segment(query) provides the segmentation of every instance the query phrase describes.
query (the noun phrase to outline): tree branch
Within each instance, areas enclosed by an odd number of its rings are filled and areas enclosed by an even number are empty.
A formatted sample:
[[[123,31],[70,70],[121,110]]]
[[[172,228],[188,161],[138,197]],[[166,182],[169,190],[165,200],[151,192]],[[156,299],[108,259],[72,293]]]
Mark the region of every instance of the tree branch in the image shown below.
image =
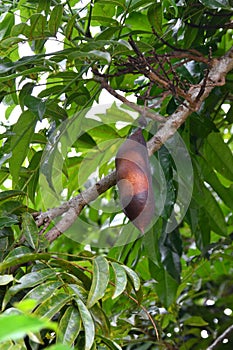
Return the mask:
[[[151,155],[161,147],[168,139],[174,135],[177,130],[185,121],[195,108],[195,110],[199,109],[201,104],[207,97],[215,86],[224,85],[226,74],[233,69],[233,46],[227,53],[227,54],[218,60],[217,59],[213,60],[212,68],[210,70],[207,78],[207,82],[203,80],[198,86],[194,86],[189,89],[188,94],[190,97],[190,101],[185,101],[185,104],[178,107],[177,109],[169,118],[165,119],[165,123],[161,125],[157,133],[151,138],[147,144],[149,156]],[[38,214],[36,221],[38,226],[41,226],[49,218],[50,220],[65,213],[65,214],[61,219],[51,230],[46,233],[46,237],[50,243],[53,241],[70,227],[74,222],[86,204],[94,200],[108,189],[116,184],[116,173],[112,172],[107,176],[99,181],[93,186],[67,202],[56,208],[51,209],[44,213]],[[199,95],[200,89],[204,90],[200,97]]]
[[[229,333],[233,331],[233,325],[232,325],[229,327],[217,338],[215,340],[207,349],[208,350],[212,350],[217,346],[218,346],[219,343],[222,342],[222,341]]]

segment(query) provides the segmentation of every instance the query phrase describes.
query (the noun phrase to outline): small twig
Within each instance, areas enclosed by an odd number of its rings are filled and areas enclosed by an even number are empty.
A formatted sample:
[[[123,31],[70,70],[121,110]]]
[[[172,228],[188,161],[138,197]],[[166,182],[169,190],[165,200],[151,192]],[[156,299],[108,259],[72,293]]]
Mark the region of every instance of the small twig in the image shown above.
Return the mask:
[[[217,338],[215,340],[207,349],[208,350],[213,350],[228,334],[233,331],[233,325],[232,325],[229,327]]]
[[[163,123],[167,120],[163,117],[151,111],[151,109],[147,107],[145,108],[138,105],[128,100],[123,96],[116,92],[100,74],[95,70],[93,70],[93,71],[95,75],[95,80],[100,82],[102,87],[106,89],[109,93],[130,107],[134,110],[138,112],[140,113],[138,114],[144,114],[146,118],[147,117],[158,122]]]

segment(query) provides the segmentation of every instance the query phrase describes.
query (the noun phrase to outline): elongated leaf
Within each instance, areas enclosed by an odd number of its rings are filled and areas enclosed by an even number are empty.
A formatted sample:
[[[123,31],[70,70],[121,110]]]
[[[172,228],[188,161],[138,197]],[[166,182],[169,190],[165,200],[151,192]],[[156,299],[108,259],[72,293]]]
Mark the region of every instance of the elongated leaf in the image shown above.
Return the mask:
[[[37,285],[44,282],[45,281],[49,278],[53,276],[54,277],[56,276],[56,272],[54,270],[50,269],[42,269],[44,270],[32,272],[28,274],[25,275],[19,279],[19,283],[14,285],[8,289],[6,293],[3,301],[2,306],[4,308],[12,297],[13,296],[20,291],[26,288],[29,288]]]
[[[125,269],[119,264],[114,262],[111,263],[115,274],[115,289],[114,293],[112,297],[113,299],[117,297],[124,292],[125,289],[127,284],[127,277]]]
[[[26,263],[30,261],[33,261],[41,259],[48,260],[51,258],[51,255],[46,253],[29,253],[32,251],[27,247],[17,247],[17,248],[10,252],[10,254],[9,254],[4,262],[0,264],[0,272],[1,272],[10,267]]]
[[[34,130],[36,123],[36,118],[33,113],[29,111],[25,111],[20,115],[18,122],[14,125],[13,130],[14,135],[12,137],[11,142],[12,156],[9,161],[10,171],[12,175],[13,181],[15,183],[17,183],[21,166],[27,154],[29,146]]]
[[[1,276],[0,277],[0,285],[6,285],[14,280],[14,279],[13,275],[3,275]]]
[[[218,234],[225,236],[227,235],[227,226],[225,220],[224,215],[218,203],[214,197],[208,189],[203,186],[203,195],[204,193],[203,201],[208,215],[210,219],[210,225],[213,231],[214,231]]]
[[[14,215],[10,215],[6,216],[0,217],[0,228],[8,227],[12,227],[11,226],[18,223],[18,220],[16,216]]]
[[[46,17],[39,13],[34,13],[30,18],[30,23],[31,25],[30,30],[30,34],[31,38],[38,37],[38,36],[43,37],[44,35],[46,24]]]
[[[104,296],[108,284],[109,278],[109,267],[108,262],[105,258],[101,256],[97,256],[94,260],[93,265],[93,277],[87,303],[88,308],[92,307],[96,302]]]
[[[162,34],[162,25],[163,15],[162,6],[162,2],[158,3],[156,3],[150,6],[147,13],[148,19],[151,25],[155,30],[158,34]]]
[[[0,201],[3,201],[7,199],[22,195],[25,196],[26,194],[25,192],[16,190],[6,190],[8,191],[4,191],[0,193]]]
[[[32,316],[26,315],[20,314],[22,315],[0,315],[0,341],[4,341],[12,339],[15,340],[22,338],[29,332],[37,332],[44,328],[48,328],[51,329],[56,330],[56,326],[55,323],[50,322],[46,320],[39,319]]]
[[[33,314],[38,315],[41,317],[50,319],[66,305],[72,300],[72,296],[68,295],[67,297],[67,294],[58,292],[54,294],[47,299],[42,303],[40,305]]]
[[[89,311],[85,305],[80,299],[76,299],[76,302],[78,307],[85,333],[85,350],[90,350],[93,344],[95,335],[95,329],[93,320]]]
[[[97,328],[101,329],[101,334],[107,337],[111,336],[110,335],[110,323],[109,319],[105,313],[102,307],[101,307],[97,304],[95,304],[90,310],[90,312],[91,314],[97,329]]]
[[[99,338],[101,339],[103,343],[107,345],[109,349],[114,350],[122,350],[122,348],[117,343],[112,340],[100,335],[98,335],[98,339]]]
[[[230,149],[226,143],[224,143],[223,139],[220,133],[211,133],[208,137],[206,143],[205,142],[204,153],[205,157],[210,165],[215,169],[227,179],[228,179],[233,182],[233,157],[232,153]]]
[[[74,306],[69,306],[66,310],[59,323],[59,330],[58,334],[57,341],[65,344],[72,345],[77,337],[81,329],[81,320],[80,315],[78,311]]]
[[[162,266],[159,267],[156,265],[150,260],[149,262],[149,266],[151,274],[151,276],[158,282],[155,286],[156,293],[157,293],[159,298],[165,307],[167,308],[173,303],[175,299],[178,286],[178,284]]]
[[[189,319],[184,320],[184,324],[187,325],[197,327],[203,327],[208,325],[208,321],[207,323],[202,317],[198,316],[193,316],[191,317],[187,318]]]
[[[221,183],[213,168],[208,164],[207,160],[201,159],[199,159],[199,164],[201,167],[202,173],[206,182],[208,182],[214,190],[224,202],[227,206],[233,210],[233,185],[227,188]]]
[[[14,23],[14,14],[10,12],[6,13],[5,17],[1,20],[0,25],[0,40],[1,40],[5,37],[9,35],[12,27],[13,27]]]
[[[57,32],[62,20],[63,10],[63,6],[61,5],[56,5],[53,9],[50,15],[49,23],[48,24],[50,32],[52,35],[56,36]]]
[[[121,266],[125,269],[125,270],[127,274],[130,278],[133,284],[135,290],[138,291],[140,288],[140,279],[138,275],[133,270],[128,267],[124,265]]]
[[[23,300],[30,299],[36,300],[38,304],[49,298],[56,290],[62,286],[62,282],[60,281],[52,281],[54,280],[46,282],[45,282],[37,286],[31,290],[24,296]]]
[[[31,214],[27,212],[24,212],[22,216],[22,233],[25,235],[26,239],[30,246],[34,249],[38,248],[39,238],[39,236],[38,229],[34,220]]]

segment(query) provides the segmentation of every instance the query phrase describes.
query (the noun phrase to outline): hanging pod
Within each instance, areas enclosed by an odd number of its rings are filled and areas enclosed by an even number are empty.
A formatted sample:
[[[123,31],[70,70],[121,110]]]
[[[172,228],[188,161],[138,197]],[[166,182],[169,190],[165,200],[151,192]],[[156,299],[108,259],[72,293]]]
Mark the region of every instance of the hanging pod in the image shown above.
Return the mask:
[[[152,183],[152,178],[149,163],[148,153],[145,140],[142,133],[142,129],[138,128],[120,147],[117,153],[115,161],[116,165],[117,183],[121,205],[125,214],[136,227],[143,233],[153,218],[155,210],[154,197]]]

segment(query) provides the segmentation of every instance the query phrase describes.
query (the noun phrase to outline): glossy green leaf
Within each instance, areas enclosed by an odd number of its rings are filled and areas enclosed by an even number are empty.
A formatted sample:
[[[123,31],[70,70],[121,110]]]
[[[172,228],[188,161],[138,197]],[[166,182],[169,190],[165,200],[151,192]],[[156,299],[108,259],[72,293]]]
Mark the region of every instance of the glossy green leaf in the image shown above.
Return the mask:
[[[15,266],[26,263],[30,261],[34,261],[39,259],[43,259],[48,260],[51,258],[51,255],[46,253],[31,253],[31,249],[25,246],[23,247],[18,247],[16,248],[8,254],[6,258],[2,264],[0,264],[0,272],[10,267]]]
[[[133,284],[135,290],[138,291],[140,288],[141,282],[140,284],[140,279],[136,272],[132,270],[132,269],[125,265],[122,265],[122,266],[125,270],[127,274],[130,278],[130,279]]]
[[[66,305],[67,305],[71,302],[72,298],[72,296],[62,293],[58,291],[50,296],[49,298],[42,302],[36,310],[35,310],[34,314],[39,316],[43,318],[47,318],[50,319]]]
[[[1,275],[0,278],[0,285],[6,285],[13,281],[14,279],[13,275]]]
[[[56,330],[56,326],[55,323],[50,322],[46,320],[39,319],[33,316],[26,315],[20,314],[22,315],[0,315],[0,342],[12,339],[12,340],[16,340],[24,337],[27,333],[32,332],[37,332],[44,328]]]
[[[56,290],[62,286],[62,281],[58,281],[50,280],[52,281],[44,282],[42,283],[37,286],[29,291],[24,297],[23,300],[30,299],[36,300],[37,302],[37,304],[39,304],[50,297]]]
[[[89,311],[85,305],[80,299],[76,299],[76,301],[79,311],[84,329],[85,333],[85,349],[83,350],[90,350],[93,344],[95,335],[95,328],[93,320]]]
[[[58,336],[57,341],[62,343],[65,344],[72,345],[77,337],[81,329],[81,320],[80,315],[78,311],[75,307],[71,306],[69,306],[66,310],[61,319],[59,323],[58,332]]]
[[[114,262],[111,262],[111,264],[113,268],[115,276],[115,288],[114,293],[112,297],[113,299],[117,297],[124,292],[125,289],[127,284],[127,277],[125,269],[119,264]]]
[[[11,141],[12,156],[9,161],[10,171],[12,175],[14,183],[17,183],[21,166],[27,154],[30,143],[34,130],[36,123],[36,117],[31,111],[26,111],[21,114],[16,124],[14,125],[13,130],[14,135],[12,136]]]
[[[98,329],[102,330],[101,331],[101,334],[107,337],[109,337],[111,328],[110,321],[108,317],[104,311],[102,307],[97,304],[95,304],[90,310],[90,312],[94,321],[96,330],[96,333],[98,333]]]
[[[121,346],[116,343],[116,342],[101,335],[98,335],[98,338],[100,338],[102,342],[106,345],[107,345],[108,349],[115,350],[122,350]]]
[[[109,280],[109,267],[108,262],[105,258],[101,256],[98,256],[94,259],[93,264],[93,275],[91,287],[89,292],[87,304],[88,308],[92,307],[96,302],[104,296]]]
[[[26,239],[30,246],[34,249],[38,248],[39,240],[39,234],[38,229],[36,225],[35,221],[31,214],[27,212],[26,212],[22,214],[22,232],[24,236],[25,234]]]
[[[38,271],[32,272],[25,275],[19,279],[17,284],[15,284],[8,289],[5,295],[4,300],[2,304],[3,306],[1,307],[5,308],[5,307],[10,300],[15,294],[24,289],[33,287],[41,283],[42,283],[48,279],[56,276],[56,272],[54,270],[47,268],[49,269],[45,269]]]

